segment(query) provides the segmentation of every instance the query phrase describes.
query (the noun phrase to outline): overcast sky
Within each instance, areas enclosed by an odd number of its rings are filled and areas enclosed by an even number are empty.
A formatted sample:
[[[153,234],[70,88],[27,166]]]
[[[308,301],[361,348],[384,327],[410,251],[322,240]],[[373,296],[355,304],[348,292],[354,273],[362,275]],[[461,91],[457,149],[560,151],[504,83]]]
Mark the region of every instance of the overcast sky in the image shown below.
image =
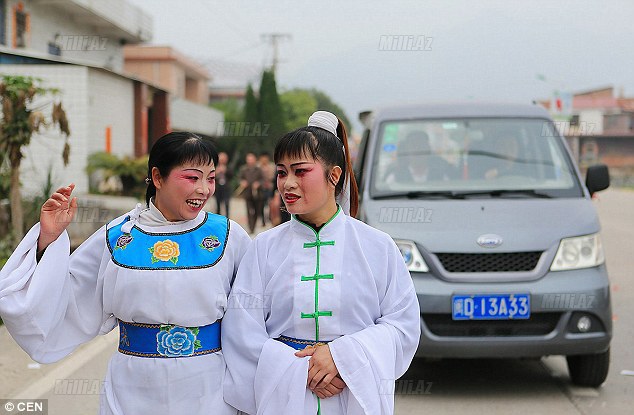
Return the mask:
[[[285,33],[293,37],[279,43],[280,61],[277,73],[278,90],[296,87],[315,87],[324,91],[343,107],[350,119],[356,121],[359,111],[393,103],[447,100],[486,100],[524,102],[549,97],[554,90],[578,91],[612,85],[618,90],[623,87],[625,95],[634,96],[634,2],[630,0],[614,1],[549,0],[515,1],[455,0],[431,1],[325,0],[315,1],[279,0],[179,0],[129,0],[154,16],[154,44],[169,45],[198,60],[222,60],[262,67],[270,62],[273,50],[260,37],[267,33]],[[410,50],[381,50],[381,36],[411,36],[419,43]]]

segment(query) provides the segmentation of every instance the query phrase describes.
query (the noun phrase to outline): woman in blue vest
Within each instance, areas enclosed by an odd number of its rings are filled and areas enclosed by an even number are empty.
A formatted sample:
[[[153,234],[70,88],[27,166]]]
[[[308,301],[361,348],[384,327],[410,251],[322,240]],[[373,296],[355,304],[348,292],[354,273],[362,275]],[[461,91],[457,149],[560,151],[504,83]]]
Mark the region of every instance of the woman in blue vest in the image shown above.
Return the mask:
[[[26,235],[0,273],[0,314],[12,336],[34,360],[44,363],[54,362],[67,356],[79,345],[118,326],[120,331],[119,347],[110,360],[100,402],[100,414],[235,414],[236,410],[224,403],[221,386],[225,371],[225,364],[220,345],[220,322],[224,314],[231,285],[239,263],[251,240],[239,225],[225,217],[205,212],[203,208],[214,192],[215,167],[219,157],[210,142],[190,133],[179,132],[165,135],[156,142],[149,155],[146,203],[101,227],[71,255],[67,228],[77,209],[77,198],[72,196],[74,185],[58,189],[43,205],[39,222]]]

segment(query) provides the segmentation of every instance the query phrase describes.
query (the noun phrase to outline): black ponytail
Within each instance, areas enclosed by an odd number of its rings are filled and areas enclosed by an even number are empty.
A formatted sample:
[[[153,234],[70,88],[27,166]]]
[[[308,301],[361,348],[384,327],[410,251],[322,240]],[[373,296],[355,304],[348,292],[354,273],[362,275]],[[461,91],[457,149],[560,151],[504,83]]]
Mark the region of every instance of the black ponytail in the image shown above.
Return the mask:
[[[342,167],[346,180],[350,180],[350,192],[349,196],[350,200],[350,214],[353,218],[357,215],[358,209],[358,186],[354,175],[348,142],[347,131],[342,121],[337,116],[338,122],[337,131],[337,135],[341,140],[345,149],[345,168]],[[342,189],[345,189],[345,180],[342,183]]]
[[[146,179],[147,183],[148,182],[147,186],[145,200],[146,198],[146,204],[149,208],[149,203],[152,198],[155,197],[156,193],[156,188],[151,177],[151,168],[148,174],[149,179]]]

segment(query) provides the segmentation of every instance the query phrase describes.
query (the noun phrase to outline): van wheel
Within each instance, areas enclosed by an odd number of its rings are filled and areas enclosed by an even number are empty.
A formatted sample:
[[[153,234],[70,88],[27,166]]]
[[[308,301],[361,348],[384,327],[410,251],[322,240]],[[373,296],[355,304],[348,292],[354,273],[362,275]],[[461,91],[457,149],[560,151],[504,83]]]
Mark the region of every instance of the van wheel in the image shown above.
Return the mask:
[[[570,376],[572,383],[580,386],[597,387],[601,385],[605,380],[609,371],[610,355],[609,347],[605,352],[594,354],[566,356],[567,363]]]

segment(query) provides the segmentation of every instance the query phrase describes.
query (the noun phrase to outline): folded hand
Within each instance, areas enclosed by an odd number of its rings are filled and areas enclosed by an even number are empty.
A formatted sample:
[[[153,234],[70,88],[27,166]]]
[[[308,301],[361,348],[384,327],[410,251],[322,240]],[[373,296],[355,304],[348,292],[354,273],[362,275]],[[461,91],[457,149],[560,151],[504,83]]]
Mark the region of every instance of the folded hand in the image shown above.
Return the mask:
[[[296,357],[302,357],[311,356],[309,365],[309,369],[307,383],[307,387],[312,391],[320,398],[327,398],[339,394],[346,386],[345,382],[341,379],[327,344],[319,344],[315,346],[309,346],[302,350],[295,353]]]

